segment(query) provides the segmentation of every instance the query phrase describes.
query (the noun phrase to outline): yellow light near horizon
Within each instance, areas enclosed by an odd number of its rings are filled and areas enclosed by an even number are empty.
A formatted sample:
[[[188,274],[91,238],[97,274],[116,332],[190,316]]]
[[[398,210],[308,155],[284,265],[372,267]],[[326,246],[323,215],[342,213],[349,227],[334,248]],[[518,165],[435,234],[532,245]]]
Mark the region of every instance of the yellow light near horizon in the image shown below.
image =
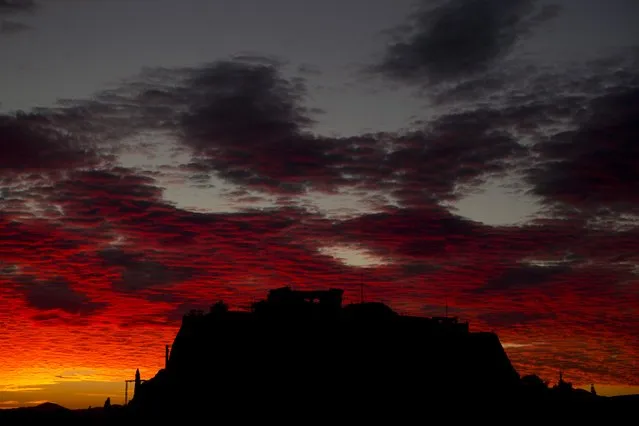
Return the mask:
[[[350,266],[363,267],[377,266],[385,264],[385,260],[362,249],[351,247],[326,247],[318,249],[322,253],[334,257],[346,265]]]
[[[598,395],[612,397],[610,396],[633,395],[639,395],[639,386],[627,385],[609,385],[603,384],[599,385],[595,383],[594,386],[596,391]],[[590,391],[590,384],[585,385],[580,385],[576,387],[589,391]]]

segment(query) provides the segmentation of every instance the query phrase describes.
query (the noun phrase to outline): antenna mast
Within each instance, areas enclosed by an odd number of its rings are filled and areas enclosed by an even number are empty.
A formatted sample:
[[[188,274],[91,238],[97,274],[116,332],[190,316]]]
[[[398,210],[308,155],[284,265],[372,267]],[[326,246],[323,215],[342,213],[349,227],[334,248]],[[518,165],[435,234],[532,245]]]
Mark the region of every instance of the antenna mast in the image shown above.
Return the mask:
[[[165,345],[165,369],[168,368],[169,359],[170,355],[170,345],[166,344],[168,345]]]
[[[360,278],[360,303],[364,303],[364,286],[363,277],[363,273],[362,271]]]
[[[448,286],[446,286],[445,291],[445,317],[448,318]]]

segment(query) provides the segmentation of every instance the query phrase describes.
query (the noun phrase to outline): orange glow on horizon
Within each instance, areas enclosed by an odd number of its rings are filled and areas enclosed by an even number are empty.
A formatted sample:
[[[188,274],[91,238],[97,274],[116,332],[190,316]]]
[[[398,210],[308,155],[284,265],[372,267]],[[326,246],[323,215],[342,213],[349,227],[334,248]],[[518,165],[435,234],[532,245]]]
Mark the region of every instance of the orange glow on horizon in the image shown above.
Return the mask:
[[[11,342],[3,340],[0,349],[4,355],[0,369],[0,407],[5,408],[28,404],[34,401],[52,401],[71,408],[83,408],[100,405],[110,396],[113,404],[122,403],[124,396],[124,380],[132,378],[136,368],[140,369],[143,378],[150,378],[164,365],[164,345],[172,343],[179,326],[179,320],[171,325],[134,325],[123,327],[113,323],[112,317],[118,309],[112,308],[93,318],[92,325],[71,326],[64,324],[42,325],[27,318],[2,318],[8,330],[12,330]],[[544,359],[553,357],[557,347],[538,340],[539,330],[521,330],[515,333],[504,329],[499,338],[521,375],[536,373],[553,384],[557,372],[540,364]],[[596,385],[602,376],[589,379],[582,373],[569,371],[565,379],[575,382],[594,382],[599,393],[608,396],[633,393],[637,393],[639,387],[622,384]],[[587,341],[574,341],[575,348],[590,343]],[[472,327],[471,321],[471,329],[476,331],[485,329],[480,323]],[[126,303],[121,308],[134,309],[135,304]],[[19,311],[28,312],[29,308],[23,305]],[[567,341],[564,350],[570,352],[570,346]],[[524,335],[534,332],[528,339]],[[529,363],[537,358],[537,364]],[[536,342],[540,343],[512,343],[517,342]]]

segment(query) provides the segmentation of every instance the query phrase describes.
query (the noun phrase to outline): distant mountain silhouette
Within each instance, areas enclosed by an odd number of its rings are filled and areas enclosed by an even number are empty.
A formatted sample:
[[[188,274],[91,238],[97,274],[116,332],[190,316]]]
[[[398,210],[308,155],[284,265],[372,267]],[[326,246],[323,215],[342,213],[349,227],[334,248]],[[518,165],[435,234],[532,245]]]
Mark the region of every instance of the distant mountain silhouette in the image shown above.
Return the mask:
[[[24,407],[31,410],[44,412],[51,411],[68,411],[68,409],[60,405],[50,402],[46,402],[32,407]]]
[[[124,407],[117,405],[112,405],[110,410],[104,410],[103,407],[99,407],[86,409],[72,410],[54,403],[47,402],[36,406],[23,407],[12,409],[0,410],[0,425],[4,426],[43,425],[53,424],[66,426],[73,425],[123,425],[130,424],[131,416]]]
[[[609,399],[611,399],[617,402],[622,403],[620,402],[627,403],[632,403],[636,406],[634,407],[639,407],[639,394],[635,394],[631,395],[622,395],[614,396]]]

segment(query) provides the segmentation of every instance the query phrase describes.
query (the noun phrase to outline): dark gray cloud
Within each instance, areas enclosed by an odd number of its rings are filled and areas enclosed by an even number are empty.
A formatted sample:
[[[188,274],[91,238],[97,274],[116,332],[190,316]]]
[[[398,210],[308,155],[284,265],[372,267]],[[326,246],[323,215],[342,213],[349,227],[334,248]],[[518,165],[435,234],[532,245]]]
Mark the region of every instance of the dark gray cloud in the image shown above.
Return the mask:
[[[190,166],[195,178],[201,180],[211,174],[255,190],[283,194],[302,193],[309,189],[333,191],[338,188],[354,188],[366,190],[384,190],[400,199],[402,204],[415,205],[459,196],[463,187],[477,184],[488,176],[502,174],[511,162],[525,154],[525,150],[513,139],[508,130],[514,120],[502,120],[499,111],[476,109],[444,115],[409,132],[368,134],[347,138],[318,136],[311,133],[312,115],[305,107],[306,90],[303,78],[284,78],[278,63],[267,58],[263,61],[254,58],[220,61],[197,68],[169,70],[165,69],[147,70],[140,78],[113,92],[100,95],[88,109],[118,110],[125,126],[170,131],[178,138],[181,147],[194,156]]]
[[[306,187],[308,176],[321,177],[327,173],[330,160],[326,157],[333,147],[328,140],[310,135],[309,128],[314,122],[304,104],[306,89],[302,78],[287,79],[282,76],[279,62],[269,57],[244,56],[208,64],[200,67],[176,69],[147,69],[138,79],[125,84],[117,90],[100,93],[92,100],[84,102],[68,101],[66,107],[83,115],[95,118],[88,131],[100,139],[115,139],[144,129],[166,131],[176,136],[181,143],[181,147],[193,156],[191,169],[197,169],[200,181],[212,172],[229,181],[275,192],[300,192]],[[70,120],[73,127],[78,120]],[[87,131],[79,128],[79,133]]]
[[[509,268],[502,274],[495,278],[491,279],[482,287],[476,290],[481,293],[492,291],[498,291],[516,289],[534,288],[549,283],[552,279],[561,274],[569,272],[572,269],[567,265],[541,266],[533,265],[521,265],[523,266]]]
[[[9,115],[0,116],[0,174],[11,172],[36,172],[52,170],[70,169],[81,165],[88,166],[97,163],[97,156],[91,144],[87,143],[55,125],[48,116],[36,113]]]
[[[5,35],[9,35],[24,31],[30,28],[28,25],[14,19],[21,15],[35,11],[37,4],[34,0],[0,0],[0,36]]]
[[[466,101],[477,99],[476,103],[464,103],[465,112],[447,115],[430,122],[429,128],[450,128],[468,148],[462,152],[473,155],[479,152],[477,146],[485,147],[484,155],[494,155],[502,168],[524,175],[523,192],[533,196],[547,208],[548,214],[582,220],[607,218],[611,227],[625,215],[639,214],[637,149],[639,102],[639,52],[635,47],[592,61],[580,63],[561,69],[539,68],[519,69],[514,76],[508,72],[496,71],[493,76],[496,86],[482,84],[484,76],[469,81],[446,93],[454,98]],[[455,138],[446,137],[446,133],[439,132],[440,140],[446,140],[446,147],[453,148]],[[500,81],[514,83],[506,90],[494,92]],[[482,126],[488,134],[501,136],[490,143],[482,143],[486,138]],[[523,142],[526,148],[506,143],[509,138]],[[489,162],[485,162],[484,170],[478,177],[485,176]],[[455,90],[462,91],[455,96]],[[447,169],[438,167],[441,172]],[[505,132],[498,129],[510,129]]]
[[[62,278],[47,280],[39,280],[34,277],[22,275],[15,278],[16,286],[16,290],[23,295],[28,305],[33,308],[42,311],[54,311],[59,310],[71,314],[75,314],[84,316],[93,314],[107,306],[106,303],[93,301],[85,294],[72,288],[69,282]]]
[[[112,283],[113,289],[117,291],[130,292],[140,291],[152,287],[158,287],[175,284],[198,275],[198,269],[189,267],[171,266],[166,265],[161,262],[152,260],[148,254],[130,253],[118,248],[109,248],[98,253],[99,257],[103,260],[105,266],[109,267],[114,266],[121,269],[120,278]]]
[[[534,322],[538,322],[546,320],[553,320],[557,317],[552,313],[528,312],[516,311],[512,311],[508,312],[496,312],[481,314],[477,318],[486,323],[489,326],[502,328],[517,325],[529,325]]]
[[[562,69],[530,68],[528,74],[521,68],[513,80],[508,80],[513,74],[497,72],[494,76],[496,82],[503,78],[512,83],[507,90],[495,92],[481,84],[481,77],[477,81],[467,80],[467,86],[459,96],[466,101],[474,98],[483,100],[463,105],[489,128],[509,128],[513,137],[524,142],[527,148],[526,160],[512,165],[511,170],[521,172],[524,177],[524,192],[535,197],[547,207],[550,214],[585,219],[598,216],[611,216],[637,212],[636,185],[636,146],[632,141],[636,139],[637,130],[639,75],[636,70],[639,65],[639,50],[631,48],[594,61],[579,63]]]
[[[509,54],[519,41],[528,35],[536,27],[554,16],[558,11],[558,7],[551,5],[541,5],[535,0],[442,0],[438,1],[422,1],[408,23],[395,30],[395,39],[388,47],[381,62],[372,67],[373,71],[377,72],[393,80],[413,84],[435,84],[446,81],[458,81],[489,70]]]
[[[560,132],[536,145],[534,150],[540,159],[540,164],[529,172],[528,179],[532,186],[531,193],[544,199],[548,203],[570,213],[595,214],[610,212],[639,214],[639,119],[639,86],[633,87],[617,87],[611,92],[595,98],[584,106],[575,118],[577,129]]]
[[[284,183],[283,189],[303,184],[298,178],[324,172],[328,164],[327,151],[322,140],[310,136],[305,130],[312,122],[308,112],[303,106],[305,87],[302,81],[286,80],[272,63],[246,63],[242,61],[220,62],[196,72],[187,83],[190,89],[188,109],[181,119],[184,143],[191,147],[203,163],[208,165],[223,177],[238,183],[250,183],[272,187]]]
[[[0,15],[5,15],[18,13],[25,12],[30,12],[35,10],[37,6],[36,2],[33,0],[0,0]]]
[[[18,22],[11,21],[7,20],[2,20],[0,23],[0,35],[8,35],[18,33],[30,29],[28,25]]]

